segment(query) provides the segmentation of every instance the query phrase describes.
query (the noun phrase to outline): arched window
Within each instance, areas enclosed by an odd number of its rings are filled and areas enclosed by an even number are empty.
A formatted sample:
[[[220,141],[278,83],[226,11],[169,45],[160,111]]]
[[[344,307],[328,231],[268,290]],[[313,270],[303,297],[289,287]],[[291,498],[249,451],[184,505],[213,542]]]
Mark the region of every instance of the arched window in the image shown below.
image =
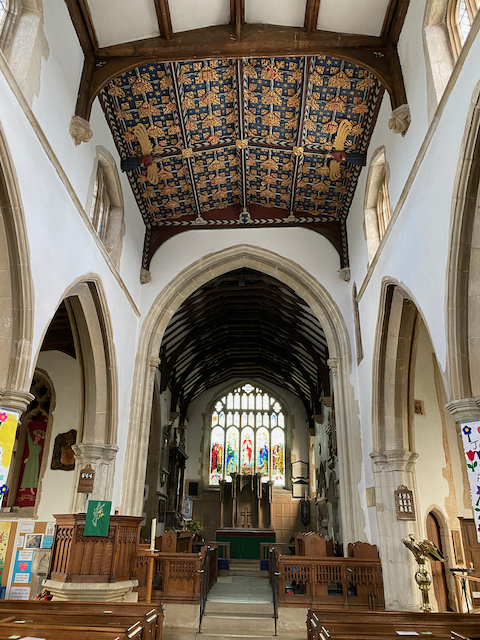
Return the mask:
[[[389,195],[388,190],[388,166],[386,161],[384,148],[382,147],[375,152],[371,163],[367,179],[367,184],[365,198],[365,232],[368,249],[369,263],[373,260],[374,256],[391,220],[391,212]]]
[[[281,403],[275,398],[258,387],[250,384],[246,384],[229,392],[216,402],[212,413],[209,470],[209,485],[218,485],[221,480],[232,481],[231,474],[238,473],[245,475],[261,474],[263,482],[272,481],[277,486],[285,486],[285,415]]]
[[[447,15],[447,23],[450,40],[454,56],[458,57],[471,29],[472,24],[479,9],[479,5],[478,0],[450,0]]]
[[[0,0],[0,31],[2,30],[7,14],[9,6],[9,4],[8,0]]]
[[[110,210],[110,199],[106,182],[103,169],[99,163],[97,170],[96,179],[94,185],[90,215],[90,219],[93,225],[95,230],[101,239],[104,240],[107,227]]]
[[[114,264],[119,268],[124,232],[124,208],[122,191],[115,161],[112,155],[104,147],[97,147],[97,157],[89,207],[89,218],[97,234],[103,243]]]

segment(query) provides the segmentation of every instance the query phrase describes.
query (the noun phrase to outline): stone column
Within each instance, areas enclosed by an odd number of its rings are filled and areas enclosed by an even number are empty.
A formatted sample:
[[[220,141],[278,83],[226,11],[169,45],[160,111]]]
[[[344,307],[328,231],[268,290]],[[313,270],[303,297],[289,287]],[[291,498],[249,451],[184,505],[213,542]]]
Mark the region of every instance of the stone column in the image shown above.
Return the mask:
[[[89,498],[96,500],[110,500],[112,496],[115,464],[115,459],[119,446],[110,444],[94,442],[82,442],[72,446],[76,458],[74,481],[73,485],[70,511],[74,513],[80,512],[84,509],[85,495],[77,493],[77,489],[79,474],[86,464],[90,464],[95,472],[94,489]]]
[[[379,549],[382,565],[386,608],[391,610],[418,611],[421,605],[420,593],[414,579],[416,569],[416,565],[412,555],[400,541],[410,533],[419,538],[419,528],[417,520],[397,520],[394,492],[401,485],[405,485],[414,492],[414,505],[418,508],[415,488],[414,465],[419,454],[401,449],[371,453],[375,483],[376,509],[379,537]]]

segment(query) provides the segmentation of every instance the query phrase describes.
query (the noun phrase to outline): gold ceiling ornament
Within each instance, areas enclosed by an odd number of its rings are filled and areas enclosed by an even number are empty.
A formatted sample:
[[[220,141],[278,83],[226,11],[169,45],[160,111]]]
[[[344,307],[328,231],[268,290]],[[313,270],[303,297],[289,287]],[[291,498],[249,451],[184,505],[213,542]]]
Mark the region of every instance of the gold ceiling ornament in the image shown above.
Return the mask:
[[[340,151],[344,151],[347,137],[352,131],[352,125],[349,121],[345,119],[340,122],[338,126],[337,134],[335,138],[334,145],[335,150]],[[330,163],[330,180],[338,180],[341,176],[340,163],[336,162],[333,159]]]
[[[293,154],[296,156],[302,156],[304,152],[304,148],[302,147],[298,147],[294,146],[293,149]]]
[[[193,150],[190,148],[186,148],[188,149],[182,149],[182,157],[185,158],[189,158],[193,157]]]
[[[248,148],[248,139],[237,139],[235,144],[237,149],[243,150]]]
[[[141,147],[142,155],[147,156],[152,154],[152,144],[145,126],[141,122],[133,128],[133,133],[139,142]],[[159,174],[156,162],[147,167],[147,180],[154,185],[158,184]]]

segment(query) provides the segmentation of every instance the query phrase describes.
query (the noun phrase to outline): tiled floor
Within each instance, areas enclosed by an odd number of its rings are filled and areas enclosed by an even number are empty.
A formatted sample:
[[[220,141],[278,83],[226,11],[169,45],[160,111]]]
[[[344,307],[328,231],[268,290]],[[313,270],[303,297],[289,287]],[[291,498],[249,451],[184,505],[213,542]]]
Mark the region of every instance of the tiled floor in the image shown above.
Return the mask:
[[[231,576],[219,577],[208,595],[207,600],[217,602],[241,602],[268,603],[272,602],[272,590],[268,578],[268,574],[264,577]]]

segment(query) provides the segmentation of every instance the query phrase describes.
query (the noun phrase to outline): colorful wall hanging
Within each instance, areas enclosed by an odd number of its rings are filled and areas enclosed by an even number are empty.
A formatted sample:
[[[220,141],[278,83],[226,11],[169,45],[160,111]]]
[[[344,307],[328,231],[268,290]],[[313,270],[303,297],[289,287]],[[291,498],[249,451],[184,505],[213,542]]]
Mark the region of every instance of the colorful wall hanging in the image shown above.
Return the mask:
[[[478,541],[480,542],[480,421],[473,421],[471,422],[464,422],[460,424],[462,438],[465,452],[467,469],[470,485],[471,495]]]

